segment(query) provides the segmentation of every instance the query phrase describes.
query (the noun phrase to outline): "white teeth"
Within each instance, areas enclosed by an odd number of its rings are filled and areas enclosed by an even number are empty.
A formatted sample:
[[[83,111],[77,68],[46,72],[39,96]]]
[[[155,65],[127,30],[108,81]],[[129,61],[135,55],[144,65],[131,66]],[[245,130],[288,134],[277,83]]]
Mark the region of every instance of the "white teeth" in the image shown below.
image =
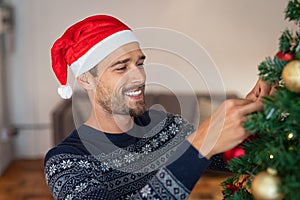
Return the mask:
[[[131,91],[125,92],[125,95],[130,96],[137,96],[141,94],[143,92],[140,90],[136,90],[138,91]]]

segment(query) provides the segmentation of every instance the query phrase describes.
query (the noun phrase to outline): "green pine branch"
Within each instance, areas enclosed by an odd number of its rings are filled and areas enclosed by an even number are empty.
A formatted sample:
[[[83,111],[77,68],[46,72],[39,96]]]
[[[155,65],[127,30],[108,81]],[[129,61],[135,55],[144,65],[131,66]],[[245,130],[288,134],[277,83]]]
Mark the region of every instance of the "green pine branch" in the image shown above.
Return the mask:
[[[271,59],[273,58],[267,57],[265,61],[261,62],[258,67],[259,72],[259,76],[265,81],[268,82],[273,85],[278,83],[281,79],[281,74],[283,69],[287,62],[287,61],[280,60],[277,58]]]
[[[279,39],[280,42],[279,47],[280,50],[285,53],[288,52],[290,52],[291,49],[290,49],[292,45],[291,42],[293,41],[293,37],[290,31],[289,30],[285,30],[282,34],[280,38]]]
[[[291,0],[288,4],[286,9],[285,12],[285,19],[289,20],[290,21],[294,21],[299,24],[300,18],[300,4],[299,0]]]

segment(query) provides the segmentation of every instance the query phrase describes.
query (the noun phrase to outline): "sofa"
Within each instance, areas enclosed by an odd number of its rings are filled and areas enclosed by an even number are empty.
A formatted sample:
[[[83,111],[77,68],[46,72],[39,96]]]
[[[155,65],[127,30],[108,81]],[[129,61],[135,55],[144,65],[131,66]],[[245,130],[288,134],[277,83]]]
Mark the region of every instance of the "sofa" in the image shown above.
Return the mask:
[[[165,92],[147,92],[145,96],[146,104],[148,108],[163,110],[176,114],[180,114],[181,115],[192,123],[196,125],[200,123],[209,117],[213,110],[214,110],[226,99],[235,98],[239,97],[235,93],[229,92],[224,95],[220,93],[200,93],[192,94]],[[74,92],[72,99],[67,100],[63,100],[57,104],[53,110],[52,115],[53,137],[53,142],[55,146],[62,141],[65,137],[69,135],[72,130],[79,126],[88,118],[90,111],[91,107],[87,95],[83,92]]]

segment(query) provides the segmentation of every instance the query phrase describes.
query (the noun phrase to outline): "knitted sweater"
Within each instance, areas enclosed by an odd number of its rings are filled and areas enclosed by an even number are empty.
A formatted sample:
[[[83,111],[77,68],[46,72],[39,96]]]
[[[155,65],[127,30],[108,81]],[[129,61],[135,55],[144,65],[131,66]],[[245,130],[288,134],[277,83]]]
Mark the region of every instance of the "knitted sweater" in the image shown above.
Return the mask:
[[[157,111],[148,111],[144,115],[135,118],[135,125],[130,131],[120,134],[110,134],[102,132],[85,125],[80,126],[77,130],[75,130],[60,144],[49,151],[45,157],[44,170],[47,183],[55,199],[89,199],[87,200],[100,199],[112,200],[121,199],[187,199],[192,189],[204,171],[211,162],[199,154],[197,150],[186,141],[186,137],[194,132],[194,127],[179,116]]]

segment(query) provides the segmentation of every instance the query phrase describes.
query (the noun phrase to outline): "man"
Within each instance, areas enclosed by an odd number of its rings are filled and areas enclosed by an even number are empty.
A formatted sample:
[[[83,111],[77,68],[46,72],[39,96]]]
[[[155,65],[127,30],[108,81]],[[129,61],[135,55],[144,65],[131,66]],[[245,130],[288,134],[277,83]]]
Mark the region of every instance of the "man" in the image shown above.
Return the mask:
[[[51,50],[52,56],[52,67],[58,79],[62,85],[59,89],[60,96],[68,99],[71,95],[71,90],[67,84],[67,65],[71,68],[77,78],[78,84],[86,90],[92,107],[92,111],[88,120],[61,143],[48,152],[45,159],[45,174],[47,183],[55,199],[187,199],[193,187],[204,171],[210,165],[223,165],[220,153],[230,149],[241,143],[250,134],[244,130],[243,124],[248,114],[262,109],[262,104],[258,100],[261,94],[268,94],[271,88],[259,80],[253,91],[248,96],[250,100],[235,99],[226,101],[203,123],[196,129],[190,124],[179,116],[159,111],[147,110],[144,98],[146,76],[143,67],[146,56],[142,52],[137,41],[129,27],[111,16],[97,15],[85,19],[71,26],[54,44]]]

